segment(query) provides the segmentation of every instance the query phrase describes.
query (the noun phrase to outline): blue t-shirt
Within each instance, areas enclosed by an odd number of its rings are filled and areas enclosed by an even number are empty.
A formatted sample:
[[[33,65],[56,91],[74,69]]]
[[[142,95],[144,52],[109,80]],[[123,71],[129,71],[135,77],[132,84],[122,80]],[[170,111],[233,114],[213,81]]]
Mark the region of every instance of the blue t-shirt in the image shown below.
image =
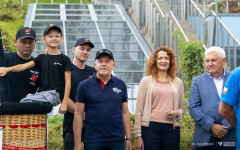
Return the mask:
[[[227,81],[223,90],[222,96],[221,97],[221,101],[233,106],[234,106],[234,108],[237,120],[237,149],[240,149],[240,100],[240,67],[238,67],[231,73]]]
[[[93,75],[93,77],[83,81],[79,84],[75,100],[78,102],[85,103],[85,129],[84,142],[86,143],[101,142],[124,141],[124,129],[123,124],[122,107],[122,103],[128,100],[126,84],[121,80],[113,76],[109,82],[105,85],[104,90],[102,87],[96,75]]]

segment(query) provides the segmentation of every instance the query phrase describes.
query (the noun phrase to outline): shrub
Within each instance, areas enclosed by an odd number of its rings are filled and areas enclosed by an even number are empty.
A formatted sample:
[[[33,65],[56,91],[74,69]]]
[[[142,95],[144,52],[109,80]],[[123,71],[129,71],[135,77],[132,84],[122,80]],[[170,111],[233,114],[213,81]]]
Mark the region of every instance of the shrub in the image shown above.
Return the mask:
[[[62,138],[63,132],[63,115],[54,115],[53,117],[48,119],[48,124],[49,122],[48,127],[49,131],[48,132],[48,149],[51,150],[62,150],[63,148],[63,136]]]

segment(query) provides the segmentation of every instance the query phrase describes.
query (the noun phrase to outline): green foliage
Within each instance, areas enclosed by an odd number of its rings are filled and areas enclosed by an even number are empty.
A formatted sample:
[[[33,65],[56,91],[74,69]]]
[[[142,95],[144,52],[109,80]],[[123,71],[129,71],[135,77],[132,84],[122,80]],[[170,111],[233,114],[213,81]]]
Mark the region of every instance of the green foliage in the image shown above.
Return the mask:
[[[63,122],[63,115],[54,115],[53,117],[48,119],[49,126],[47,127],[49,127],[48,136],[48,149],[51,150],[62,150],[63,148],[63,139],[62,135],[64,134],[62,134],[63,128],[62,126]]]
[[[181,74],[181,78],[183,81],[185,89],[185,99],[186,99],[185,103],[186,111],[181,121],[180,122],[181,134],[180,145],[180,149],[182,150],[189,149],[187,150],[195,149],[192,145],[193,136],[194,128],[194,122],[190,115],[189,110],[188,101],[190,93],[191,88],[192,78],[203,73],[204,71],[204,52],[203,43],[199,41],[195,42],[186,42],[183,38],[181,34],[177,29],[173,34],[179,37],[179,47],[180,51],[178,56],[179,68],[180,69],[178,69]]]
[[[136,150],[137,149],[136,144],[136,140],[134,132],[135,118],[135,114],[131,114],[131,130],[132,128],[131,133],[133,140],[133,150]]]
[[[182,119],[181,121],[180,119],[180,149],[183,150],[193,150],[196,148],[192,147],[193,134],[194,130],[193,131],[194,127],[194,122],[190,115],[189,110],[188,102],[185,102],[186,111]]]
[[[190,94],[191,84],[192,78],[203,73],[204,71],[204,52],[203,43],[199,41],[195,42],[185,42],[181,36],[179,42],[180,53],[178,56],[179,64],[179,68],[181,71],[181,77],[184,82],[185,87],[185,91],[186,95],[188,95]]]
[[[224,13],[225,9],[224,2],[218,2],[218,7],[217,5],[218,9],[218,13]],[[214,4],[208,9],[211,11],[215,11],[215,4]]]
[[[23,26],[24,22],[24,19],[26,12],[27,5],[21,6],[21,1],[9,0],[1,0],[0,15],[0,29],[2,33],[3,45],[4,43],[7,47],[9,51],[15,51],[15,47],[14,42],[15,36],[18,29]]]

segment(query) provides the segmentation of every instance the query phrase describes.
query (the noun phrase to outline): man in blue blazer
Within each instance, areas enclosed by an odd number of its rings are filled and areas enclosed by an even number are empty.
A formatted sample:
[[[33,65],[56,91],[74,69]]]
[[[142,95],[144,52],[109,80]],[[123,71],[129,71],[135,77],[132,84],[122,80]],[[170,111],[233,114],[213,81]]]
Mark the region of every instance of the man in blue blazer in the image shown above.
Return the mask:
[[[226,62],[225,52],[222,48],[218,47],[211,47],[205,51],[205,64],[207,72],[192,79],[192,84],[189,103],[190,114],[195,122],[194,136],[192,145],[198,150],[208,150],[235,149],[236,143],[236,130],[220,115],[218,110],[221,96],[222,90],[228,77],[230,73],[225,70],[223,66]]]

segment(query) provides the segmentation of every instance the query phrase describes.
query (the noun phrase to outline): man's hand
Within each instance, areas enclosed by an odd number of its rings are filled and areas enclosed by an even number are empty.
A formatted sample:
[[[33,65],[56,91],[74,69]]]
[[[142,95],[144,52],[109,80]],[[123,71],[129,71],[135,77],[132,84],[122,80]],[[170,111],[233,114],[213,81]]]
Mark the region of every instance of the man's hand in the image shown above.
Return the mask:
[[[61,114],[65,114],[67,111],[67,103],[63,102],[62,103],[59,109],[59,113]],[[64,101],[64,100],[63,99],[63,101]]]
[[[213,137],[218,138],[222,138],[228,133],[227,128],[227,127],[222,125],[216,124],[212,124],[211,129],[210,129],[213,135]]]
[[[5,67],[0,67],[0,75],[1,77],[5,76],[8,72],[8,69]]]
[[[83,145],[81,142],[80,144],[78,144],[74,146],[74,150],[84,150]]]
[[[126,150],[132,150],[133,149],[132,142],[130,140],[126,140]]]
[[[167,116],[169,120],[174,120],[178,115],[178,111],[176,110],[170,110],[166,111]]]
[[[138,136],[137,139],[137,150],[144,150],[144,144],[141,136]]]

